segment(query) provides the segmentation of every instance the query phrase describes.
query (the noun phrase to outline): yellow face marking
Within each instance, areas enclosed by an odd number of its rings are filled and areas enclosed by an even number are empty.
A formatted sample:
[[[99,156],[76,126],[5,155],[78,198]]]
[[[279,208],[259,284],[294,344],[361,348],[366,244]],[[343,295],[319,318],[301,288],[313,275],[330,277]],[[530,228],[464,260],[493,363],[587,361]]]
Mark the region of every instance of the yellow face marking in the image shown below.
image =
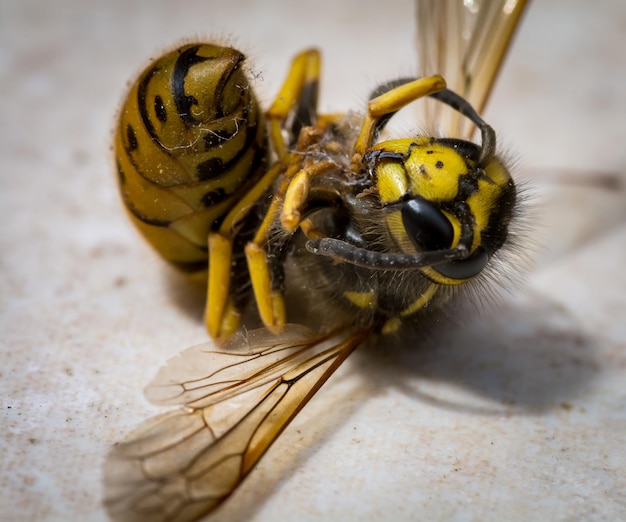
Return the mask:
[[[455,198],[458,191],[458,178],[468,172],[468,166],[466,161],[460,154],[450,147],[439,143],[433,142],[431,138],[409,138],[383,142],[373,147],[371,151],[382,150],[404,156],[404,160],[382,162],[377,168],[378,187],[383,203],[396,201],[406,194],[418,195],[430,201],[447,201]]]
[[[432,143],[427,145],[414,148],[405,163],[405,167],[410,180],[410,190],[412,194],[417,194],[430,201],[446,201],[454,199],[458,191],[458,180],[460,176],[467,173],[468,167],[463,157],[451,148],[436,143]]]
[[[407,233],[402,218],[400,210],[395,210],[395,211],[387,213],[385,217],[387,227],[396,244],[403,253],[415,253],[416,250],[414,245]]]
[[[450,278],[438,272],[431,267],[427,267],[422,269],[421,268],[421,272],[431,280],[439,285],[444,285],[451,286],[460,285],[473,279],[472,277],[465,279],[458,279]]]
[[[457,217],[447,211],[442,209],[441,212],[444,214],[451,224],[453,229],[453,239],[450,248],[455,248],[459,243],[461,235],[461,225]]]
[[[387,162],[382,164],[376,169],[378,188],[381,201],[383,204],[396,201],[406,194],[408,189],[408,182],[405,170],[402,165],[394,162]]]
[[[509,182],[510,176],[507,170],[497,161],[493,161],[486,167],[485,171],[487,178],[479,179],[478,184],[478,190],[467,199],[467,203],[475,219],[474,236],[471,250],[473,251],[482,241],[482,232],[488,225],[490,217],[494,209],[495,203],[502,192],[503,187]]]

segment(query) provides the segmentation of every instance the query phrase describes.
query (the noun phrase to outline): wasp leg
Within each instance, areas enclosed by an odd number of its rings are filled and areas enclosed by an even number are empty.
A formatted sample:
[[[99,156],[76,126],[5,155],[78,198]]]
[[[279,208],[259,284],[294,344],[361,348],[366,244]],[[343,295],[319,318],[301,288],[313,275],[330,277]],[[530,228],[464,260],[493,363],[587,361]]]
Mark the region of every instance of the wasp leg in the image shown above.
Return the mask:
[[[288,154],[288,145],[285,141],[284,132],[286,119],[292,114],[294,115],[294,122],[290,130],[292,135],[290,141],[293,142],[298,139],[299,132],[301,128],[312,124],[317,112],[317,105],[321,59],[319,51],[314,49],[301,52],[294,58],[287,76],[278,94],[266,114],[270,129],[270,137],[274,150],[278,157],[279,161],[285,159]]]
[[[209,271],[205,322],[210,335],[215,338],[230,335],[238,327],[240,314],[232,299],[230,286],[233,248],[233,242],[242,221],[278,178],[296,158],[289,155],[283,132],[283,128],[287,119],[293,113],[295,117],[291,130],[293,140],[297,138],[302,126],[311,124],[316,115],[320,64],[320,53],[316,50],[307,50],[296,56],[284,83],[267,114],[271,143],[279,159],[259,181],[228,214],[217,231],[209,235]],[[269,270],[263,249],[267,238],[267,231],[277,212],[288,185],[288,179],[301,168],[293,167],[287,174],[272,202],[252,246],[246,252],[250,250],[253,261],[249,268],[256,298],[261,298],[261,303],[275,302],[276,313],[267,314],[267,304],[258,306],[265,311],[260,315],[268,326],[275,323],[284,324],[284,307],[281,294],[272,299]],[[271,317],[280,317],[276,322]]]
[[[446,88],[445,80],[440,76],[434,76],[421,78],[399,86],[369,101],[367,110],[358,139],[355,144],[352,165],[357,169],[360,165],[361,159],[373,142],[378,122],[386,116],[399,110],[411,102]]]
[[[272,273],[276,274],[276,253],[272,256],[273,264],[271,268],[266,250],[272,226],[275,222],[280,212],[281,223],[286,233],[293,233],[301,223],[301,210],[307,200],[310,178],[320,175],[335,167],[334,163],[327,161],[315,163],[302,169],[297,169],[301,164],[301,158],[294,153],[292,164],[285,174],[261,225],[252,241],[247,244],[245,248],[249,271],[260,317],[268,329],[275,332],[280,331],[286,320],[283,292],[281,287],[282,277],[279,284],[273,284]],[[310,234],[315,233],[311,225],[307,223],[306,227]],[[281,213],[281,204],[283,209]]]
[[[286,319],[283,296],[281,287],[273,287],[269,260],[267,255],[266,248],[272,226],[275,222],[291,179],[299,169],[300,158],[295,154],[290,157],[292,163],[284,174],[280,184],[276,190],[269,208],[253,239],[246,245],[245,250],[252,286],[260,318],[268,329],[277,334],[285,323]]]
[[[233,321],[233,309],[232,302],[229,298],[233,238],[224,236],[218,233],[211,233],[208,238],[209,256],[209,269],[207,295],[207,302],[205,310],[205,324],[210,335],[215,338],[233,333],[229,331]]]
[[[302,169],[292,179],[286,192],[283,207],[281,214],[281,222],[284,228],[290,232],[294,232],[301,223],[302,219],[302,209],[306,202],[309,192],[311,179],[318,176],[322,175],[328,171],[336,168],[336,164],[331,161],[320,161]]]
[[[272,280],[266,254],[265,249],[254,242],[251,242],[247,245],[245,250],[252,284],[260,318],[268,329],[274,333],[279,333],[286,322],[286,316],[284,300],[282,289],[273,290],[272,285]]]
[[[207,302],[205,310],[205,324],[210,335],[215,338],[228,336],[236,330],[239,324],[240,313],[230,296],[230,288],[232,264],[233,243],[242,223],[254,206],[263,196],[284,170],[284,165],[276,162],[226,216],[218,231],[210,233],[208,242],[209,250],[209,270],[207,294]]]
[[[251,281],[260,317],[268,329],[275,332],[280,331],[286,320],[284,300],[282,289],[282,280],[274,285],[272,275],[278,272],[275,261],[271,269],[266,249],[271,228],[279,213],[292,179],[302,168],[302,159],[299,154],[289,154],[288,147],[297,141],[296,149],[305,150],[316,138],[316,131],[309,126],[314,124],[317,117],[317,104],[320,70],[320,54],[318,50],[312,49],[301,52],[295,57],[287,76],[273,103],[266,114],[269,124],[269,132],[272,146],[278,158],[277,164],[285,165],[285,171],[282,179],[274,194],[272,202],[253,240],[246,245],[245,249]],[[294,118],[290,129],[285,129],[285,124],[290,116]],[[285,141],[284,129],[291,133],[289,143]],[[300,132],[307,127],[309,132]]]
[[[307,238],[308,239],[320,239],[326,236],[316,228],[310,219],[305,219],[300,222],[300,229]]]
[[[282,277],[280,283],[272,285],[272,271],[266,250],[272,226],[275,222],[282,204],[281,221],[286,233],[293,233],[301,222],[301,216],[300,209],[306,200],[310,178],[321,174],[334,167],[332,162],[320,162],[299,170],[294,176],[295,166],[300,165],[300,159],[297,155],[293,155],[293,162],[284,177],[274,196],[273,200],[253,240],[246,245],[245,250],[253,289],[260,317],[267,328],[274,332],[280,331],[286,320],[284,300],[282,288]],[[276,273],[276,266],[272,266],[274,273]]]
[[[276,252],[272,253],[272,270],[267,255],[268,241],[272,228],[280,216],[282,221],[281,208],[287,208],[287,225],[282,226],[287,235],[294,232],[300,223],[300,212],[308,193],[308,182],[313,176],[321,174],[334,167],[334,163],[327,161],[302,165],[311,159],[299,153],[291,153],[283,161],[290,161],[279,185],[275,190],[271,204],[253,240],[247,244],[245,250],[254,293],[261,319],[270,331],[278,331],[285,323],[284,300],[280,281],[272,284],[274,279],[283,280],[270,275],[278,272]],[[315,144],[320,136],[318,129],[306,126],[300,134],[296,146],[296,151],[304,151]],[[296,181],[303,171],[300,181]],[[296,183],[293,192],[290,188]]]

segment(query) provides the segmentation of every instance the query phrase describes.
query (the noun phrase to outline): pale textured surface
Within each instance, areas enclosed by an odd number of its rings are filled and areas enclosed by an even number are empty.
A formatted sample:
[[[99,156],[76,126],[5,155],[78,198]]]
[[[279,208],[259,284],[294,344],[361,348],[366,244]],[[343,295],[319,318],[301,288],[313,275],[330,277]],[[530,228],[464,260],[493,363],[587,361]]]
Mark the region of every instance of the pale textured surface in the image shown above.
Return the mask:
[[[520,171],[550,173],[549,187],[536,183],[549,205],[535,221],[545,244],[557,247],[539,261],[525,294],[468,326],[440,338],[433,349],[371,350],[356,354],[298,417],[239,491],[215,518],[225,520],[579,520],[626,520],[626,325],[626,199],[621,191],[586,182],[563,189],[556,184],[591,169],[615,174],[623,183],[626,160],[624,137],[626,62],[623,51],[626,4],[620,1],[564,1],[536,2],[527,17],[487,115],[520,160]],[[140,393],[161,364],[187,346],[205,341],[199,298],[150,251],[127,222],[117,196],[109,145],[113,117],[126,82],[151,55],[187,36],[230,35],[255,58],[262,98],[267,102],[281,80],[291,54],[304,46],[321,45],[325,54],[322,108],[335,110],[359,106],[376,82],[415,71],[411,2],[358,2],[318,1],[313,3],[267,2],[194,2],[0,2],[0,209],[3,225],[0,235],[0,434],[0,520],[107,520],[101,505],[101,467],[109,446],[155,410]]]

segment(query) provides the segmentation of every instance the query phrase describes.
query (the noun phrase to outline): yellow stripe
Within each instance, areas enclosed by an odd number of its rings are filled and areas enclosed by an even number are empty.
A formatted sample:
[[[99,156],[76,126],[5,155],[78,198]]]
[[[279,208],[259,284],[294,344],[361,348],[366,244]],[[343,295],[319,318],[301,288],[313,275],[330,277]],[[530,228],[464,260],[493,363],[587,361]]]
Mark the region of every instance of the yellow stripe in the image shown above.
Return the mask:
[[[373,291],[365,292],[348,291],[344,292],[344,296],[357,307],[365,309],[371,309],[375,307],[376,301],[376,293]]]
[[[421,309],[425,307],[431,301],[435,294],[439,286],[435,284],[431,284],[414,303],[400,313],[401,316],[404,317],[411,315]]]

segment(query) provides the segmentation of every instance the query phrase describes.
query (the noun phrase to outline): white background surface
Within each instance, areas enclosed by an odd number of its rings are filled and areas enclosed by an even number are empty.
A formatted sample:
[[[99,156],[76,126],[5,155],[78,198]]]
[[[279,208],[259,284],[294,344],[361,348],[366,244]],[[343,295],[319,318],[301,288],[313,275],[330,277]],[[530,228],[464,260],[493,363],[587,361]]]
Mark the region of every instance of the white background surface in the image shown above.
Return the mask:
[[[535,217],[537,234],[546,246],[525,286],[505,305],[439,338],[425,351],[420,341],[397,350],[366,350],[356,354],[307,406],[240,489],[217,514],[215,520],[626,520],[626,222],[624,122],[626,115],[625,3],[546,0],[532,4],[486,116],[519,159],[520,177],[534,177],[541,207]],[[144,400],[141,391],[164,362],[186,347],[207,340],[200,318],[202,300],[143,243],[125,217],[117,195],[110,146],[113,119],[126,82],[154,55],[184,38],[229,34],[254,60],[262,100],[269,101],[296,50],[312,45],[322,46],[325,56],[322,107],[328,110],[358,109],[377,82],[417,71],[411,1],[372,2],[163,2],[48,2],[0,1],[0,214],[0,520],[107,520],[101,505],[101,468],[108,448],[141,420],[158,411]]]

